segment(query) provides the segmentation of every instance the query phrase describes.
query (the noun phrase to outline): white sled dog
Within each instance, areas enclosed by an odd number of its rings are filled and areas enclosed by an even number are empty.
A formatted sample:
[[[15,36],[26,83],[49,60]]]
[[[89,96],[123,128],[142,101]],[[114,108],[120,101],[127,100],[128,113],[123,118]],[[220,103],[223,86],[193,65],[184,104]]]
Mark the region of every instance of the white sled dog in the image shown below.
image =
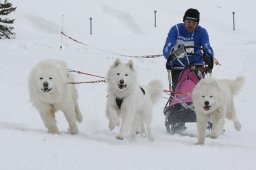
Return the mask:
[[[74,81],[74,77],[69,73],[65,62],[57,60],[49,59],[51,60],[46,60],[39,63],[31,70],[29,77],[29,86],[30,98],[32,102],[36,108],[39,112],[42,119],[49,133],[56,134],[60,133],[56,125],[55,114],[56,111],[60,110],[64,113],[65,117],[69,124],[69,130],[71,134],[78,134],[78,128],[76,123],[76,119],[78,122],[82,122],[82,116],[77,102],[78,98],[78,94],[76,89],[74,85],[68,84],[66,82]]]
[[[241,88],[244,81],[244,77],[239,77],[234,80],[220,79],[216,79],[210,78],[202,79],[195,87],[192,93],[193,104],[194,104],[197,120],[198,140],[197,144],[204,144],[205,140],[205,135],[207,123],[208,121],[212,123],[212,129],[210,134],[210,138],[216,138],[223,132],[225,119],[226,118],[233,121],[235,129],[240,132],[241,125],[237,118],[236,111],[234,106],[233,97]]]
[[[140,131],[141,133],[145,133],[144,125],[146,126],[147,136],[150,141],[153,141],[154,139],[151,128],[152,110],[152,103],[156,102],[160,95],[163,89],[161,82],[156,80],[150,82],[147,87],[143,87],[138,84],[136,74],[132,60],[130,60],[124,64],[119,60],[121,59],[116,59],[114,63],[110,68],[107,75],[108,87],[108,91],[106,111],[107,118],[109,119],[109,127],[112,131],[115,127],[120,125],[120,118],[121,120],[121,125],[120,130],[116,137],[118,139],[122,140],[130,129],[131,139],[134,140],[136,136],[136,132]]]

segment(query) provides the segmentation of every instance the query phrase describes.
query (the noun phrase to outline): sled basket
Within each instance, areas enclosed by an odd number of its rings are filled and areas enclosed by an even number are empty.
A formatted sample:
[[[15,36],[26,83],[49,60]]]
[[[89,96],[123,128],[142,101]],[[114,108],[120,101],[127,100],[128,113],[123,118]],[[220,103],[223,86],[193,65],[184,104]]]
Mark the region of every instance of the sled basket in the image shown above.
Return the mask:
[[[176,105],[168,106],[164,109],[164,113],[166,118],[165,121],[165,125],[168,126],[175,123],[181,123],[192,122],[196,122],[196,115],[194,111],[189,108],[186,108],[180,104],[174,104]],[[188,105],[191,105],[193,103],[188,103]]]

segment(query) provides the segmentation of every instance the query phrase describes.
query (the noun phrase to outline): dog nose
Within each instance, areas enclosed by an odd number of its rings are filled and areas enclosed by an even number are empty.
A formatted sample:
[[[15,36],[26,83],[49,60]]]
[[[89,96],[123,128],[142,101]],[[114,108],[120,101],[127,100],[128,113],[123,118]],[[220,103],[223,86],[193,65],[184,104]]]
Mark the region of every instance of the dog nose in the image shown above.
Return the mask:
[[[204,103],[206,107],[207,106],[209,105],[209,101],[205,101]]]
[[[120,84],[124,84],[124,80],[120,80],[119,82]]]
[[[43,85],[44,87],[48,87],[48,82],[44,82]]]

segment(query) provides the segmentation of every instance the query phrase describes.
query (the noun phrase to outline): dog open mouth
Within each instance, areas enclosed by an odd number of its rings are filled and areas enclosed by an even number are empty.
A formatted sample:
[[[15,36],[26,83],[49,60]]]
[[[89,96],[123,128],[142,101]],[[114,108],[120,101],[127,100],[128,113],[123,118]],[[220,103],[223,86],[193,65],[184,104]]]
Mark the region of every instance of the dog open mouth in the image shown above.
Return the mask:
[[[51,88],[44,88],[42,89],[41,87],[41,90],[45,93],[47,93],[51,91],[53,89]]]
[[[210,105],[207,105],[203,106],[204,110],[209,111],[211,107]]]
[[[118,84],[119,89],[123,89],[127,87],[127,84]]]

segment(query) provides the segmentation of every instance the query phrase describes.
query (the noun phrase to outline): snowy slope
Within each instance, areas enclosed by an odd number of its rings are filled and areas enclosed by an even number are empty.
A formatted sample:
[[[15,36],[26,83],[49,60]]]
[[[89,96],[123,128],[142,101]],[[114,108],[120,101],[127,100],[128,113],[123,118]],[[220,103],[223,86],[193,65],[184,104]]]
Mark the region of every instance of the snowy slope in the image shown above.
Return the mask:
[[[256,4],[253,0],[211,1],[198,0],[188,1],[176,0],[172,1],[162,0],[155,1],[139,0],[122,1],[118,0],[78,0],[74,2],[65,0],[47,0],[41,1],[29,0],[23,1],[13,0],[12,3],[18,7],[16,11],[12,16],[16,18],[15,29],[18,39],[10,40],[0,40],[0,80],[1,84],[0,137],[0,170],[33,170],[108,169],[138,170],[191,169],[215,169],[255,170],[256,144],[255,124],[256,117],[254,109],[256,92],[255,81],[255,63],[256,43],[255,22],[247,20],[251,17]],[[171,25],[181,22],[185,10],[190,7],[197,8],[201,13],[201,25],[207,28],[216,57],[222,65],[215,67],[213,76],[219,78],[234,78],[241,75],[247,79],[243,89],[235,99],[238,117],[242,125],[242,132],[236,132],[231,121],[226,121],[226,133],[215,140],[207,138],[204,146],[196,146],[196,137],[182,137],[178,135],[168,135],[165,131],[163,110],[166,100],[164,95],[154,108],[153,123],[153,131],[155,135],[155,142],[151,143],[145,138],[138,136],[136,142],[131,142],[127,140],[121,141],[115,139],[116,130],[112,132],[108,130],[107,121],[105,115],[106,83],[76,85],[80,94],[79,103],[85,121],[79,124],[79,134],[74,136],[67,133],[68,125],[62,113],[57,113],[57,122],[61,135],[48,135],[38,113],[29,100],[27,82],[29,70],[39,61],[50,58],[65,60],[70,68],[101,76],[105,76],[109,67],[118,56],[122,61],[127,61],[131,58],[116,55],[112,53],[131,55],[137,55],[160,54],[168,32]],[[168,86],[167,74],[165,68],[165,59],[162,57],[153,59],[141,59],[133,58],[141,84],[146,84],[153,79],[160,79],[167,90]],[[63,37],[63,50],[59,49],[61,42],[61,28],[63,15],[64,32],[82,42],[90,45],[90,47],[79,44]],[[97,78],[81,75],[76,75],[77,81],[84,81],[97,80]],[[236,11],[236,31],[232,30],[232,11]],[[189,133],[196,134],[195,122],[187,125]],[[93,35],[89,34],[89,17],[93,17]],[[157,28],[154,27],[153,10],[157,10]]]

